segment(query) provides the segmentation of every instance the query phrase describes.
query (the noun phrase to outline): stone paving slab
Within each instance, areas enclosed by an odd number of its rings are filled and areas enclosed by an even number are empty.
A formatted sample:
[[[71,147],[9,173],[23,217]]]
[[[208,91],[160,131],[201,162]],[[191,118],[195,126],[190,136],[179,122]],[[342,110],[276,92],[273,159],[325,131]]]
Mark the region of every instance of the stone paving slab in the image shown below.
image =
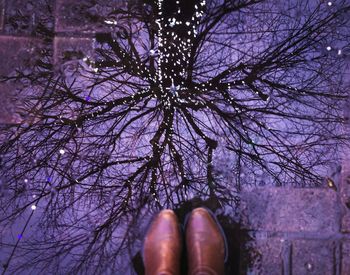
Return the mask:
[[[241,195],[243,215],[248,228],[255,230],[289,232],[315,232],[330,233],[339,232],[340,222],[340,213],[339,204],[337,200],[337,194],[333,189],[289,188],[254,188],[250,190],[243,191]]]
[[[5,10],[4,1],[6,0],[0,0],[0,31],[2,31],[3,27],[4,18]]]
[[[93,43],[93,38],[86,38],[64,37],[54,37],[54,67],[56,71],[64,72],[64,75],[69,72],[73,73],[78,70],[79,64],[84,58],[88,58],[89,60],[93,59],[94,54]]]
[[[258,252],[260,256],[256,261],[253,266],[250,273],[256,275],[259,274],[279,275],[283,274],[284,265],[283,262],[283,256],[286,244],[283,239],[279,238],[268,238],[256,240],[254,247]]]
[[[334,256],[335,244],[333,241],[315,240],[297,240],[293,242],[292,249],[292,274],[303,275],[330,275],[335,273],[335,261]]]
[[[341,251],[341,275],[348,275],[350,272],[350,240],[346,241],[345,240],[342,244]]]
[[[56,0],[56,13],[55,20],[56,18],[55,28],[56,32],[78,32],[91,33],[108,31],[115,24],[108,24],[108,22],[112,20],[113,16],[113,10],[117,7],[125,5],[128,1],[115,0],[105,1],[93,1],[91,0],[87,1],[65,0]]]
[[[4,32],[7,34],[39,36],[47,36],[48,32],[52,32],[54,28],[53,10],[54,8],[54,0],[7,0],[6,3],[4,21]]]
[[[346,214],[342,217],[341,230],[344,233],[350,233],[350,213],[344,213]]]
[[[17,116],[15,110],[15,106],[16,106],[15,102],[15,98],[14,98],[11,90],[12,88],[10,85],[6,84],[0,83],[0,99],[1,97],[0,104],[0,124],[16,124],[20,122],[20,117]]]
[[[41,57],[44,46],[41,39],[28,37],[16,37],[3,35],[5,36],[0,36],[0,58],[1,62],[0,71],[0,77],[13,77],[17,74],[17,70],[25,74],[30,74],[32,70],[36,67],[38,61]],[[29,86],[33,90],[31,84],[28,80],[22,79],[22,81],[14,83],[9,81],[0,84],[0,93],[1,97],[0,104],[0,123],[5,124],[16,124],[21,122],[22,120],[18,112],[18,105],[20,101],[17,95],[19,89],[24,89]]]
[[[27,71],[34,67],[36,60],[35,56],[40,54],[42,47],[41,39],[26,37],[0,36],[0,61],[1,59],[0,75],[6,75],[10,74],[17,68],[21,68]]]

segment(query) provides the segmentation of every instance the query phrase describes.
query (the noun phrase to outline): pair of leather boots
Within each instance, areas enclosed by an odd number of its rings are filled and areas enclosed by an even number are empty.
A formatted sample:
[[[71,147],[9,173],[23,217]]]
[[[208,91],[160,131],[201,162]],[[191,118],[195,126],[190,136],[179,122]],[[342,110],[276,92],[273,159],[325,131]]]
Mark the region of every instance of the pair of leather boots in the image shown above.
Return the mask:
[[[220,275],[224,274],[225,249],[225,240],[219,226],[211,214],[204,208],[196,208],[190,214],[187,221],[185,232],[185,238],[187,251],[188,271],[188,275]],[[143,252],[143,256],[146,275],[180,275],[180,263],[182,248],[182,240],[180,228],[177,217],[172,210],[162,210],[157,216],[152,223],[145,238]]]

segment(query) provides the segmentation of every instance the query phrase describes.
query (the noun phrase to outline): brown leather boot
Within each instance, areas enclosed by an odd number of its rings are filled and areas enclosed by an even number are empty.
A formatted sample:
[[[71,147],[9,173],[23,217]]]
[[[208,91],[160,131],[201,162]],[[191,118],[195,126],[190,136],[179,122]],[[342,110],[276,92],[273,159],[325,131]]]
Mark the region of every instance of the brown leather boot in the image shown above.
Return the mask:
[[[182,246],[180,230],[178,220],[175,214],[172,210],[162,210],[157,216],[152,223],[145,238],[143,252],[143,256],[146,275],[180,275],[180,262]]]
[[[205,208],[195,208],[189,216],[186,228],[186,242],[188,262],[188,275],[224,275],[225,247],[225,242],[219,227],[215,220]]]

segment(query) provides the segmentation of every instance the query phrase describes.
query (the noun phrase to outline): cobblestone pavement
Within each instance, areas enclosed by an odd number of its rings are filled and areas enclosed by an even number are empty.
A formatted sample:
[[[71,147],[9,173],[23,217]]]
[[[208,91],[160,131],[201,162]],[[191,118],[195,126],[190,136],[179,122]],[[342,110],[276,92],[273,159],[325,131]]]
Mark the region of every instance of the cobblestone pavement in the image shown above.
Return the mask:
[[[261,255],[260,260],[250,274],[283,275],[291,274],[300,275],[306,274],[323,275],[350,275],[350,149],[344,153],[344,159],[341,166],[341,175],[335,183],[338,189],[306,189],[276,188],[255,188],[247,189],[242,192],[242,208],[246,226],[251,229],[256,240],[256,249]],[[91,6],[71,0],[32,0],[0,0],[0,74],[10,74],[12,69],[28,63],[33,52],[38,50],[44,42],[53,48],[53,61],[56,66],[67,56],[67,49],[74,49],[75,53],[90,54],[93,50],[93,39],[95,31],[103,31],[103,25],[94,21],[94,13],[108,12],[109,6]],[[7,84],[0,84],[0,123],[9,124],[21,122],[17,112],[15,94],[16,86]],[[56,34],[51,41],[44,40],[45,34],[52,31]],[[117,1],[109,1],[111,7]],[[92,27],[97,24],[98,28]],[[83,17],[85,21],[79,20]]]

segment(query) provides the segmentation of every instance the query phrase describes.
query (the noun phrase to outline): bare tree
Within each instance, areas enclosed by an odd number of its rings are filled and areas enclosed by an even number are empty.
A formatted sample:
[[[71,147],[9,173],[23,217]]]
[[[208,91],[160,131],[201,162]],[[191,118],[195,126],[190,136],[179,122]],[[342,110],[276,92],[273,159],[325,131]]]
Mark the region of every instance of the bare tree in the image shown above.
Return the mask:
[[[21,91],[24,118],[22,124],[6,126],[1,130],[7,138],[0,147],[2,158],[1,175],[4,193],[1,199],[0,225],[8,229],[24,217],[23,233],[33,231],[31,241],[19,238],[15,246],[6,243],[12,253],[3,269],[16,271],[30,266],[58,273],[110,272],[126,268],[130,263],[124,261],[123,255],[140,247],[142,236],[142,216],[153,209],[171,208],[196,196],[217,198],[223,206],[236,207],[241,184],[266,184],[305,186],[321,186],[327,164],[336,161],[339,147],[349,140],[341,128],[345,120],[342,110],[348,96],[344,73],[349,59],[349,6],[348,2],[298,1],[227,0],[195,1],[150,0],[145,2],[133,1],[122,7],[116,7],[103,21],[112,26],[110,32],[96,34],[96,52],[94,56],[83,56],[72,66],[63,66],[60,71],[54,71],[43,58],[28,75],[19,69],[15,75],[3,77],[3,81],[17,81],[30,80],[31,85]],[[21,255],[22,259],[10,264],[14,256]],[[27,229],[30,224],[41,229],[37,231]]]

